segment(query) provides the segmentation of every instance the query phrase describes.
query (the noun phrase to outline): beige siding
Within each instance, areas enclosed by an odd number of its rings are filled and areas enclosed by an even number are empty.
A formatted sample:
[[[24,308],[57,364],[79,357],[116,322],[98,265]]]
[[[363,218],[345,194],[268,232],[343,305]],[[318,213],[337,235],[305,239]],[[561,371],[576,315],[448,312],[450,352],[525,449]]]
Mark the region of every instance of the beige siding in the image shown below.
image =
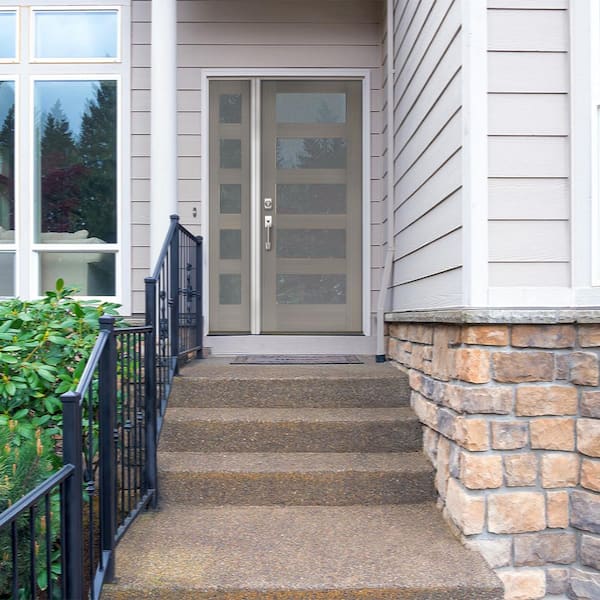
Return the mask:
[[[178,0],[178,120],[179,214],[184,225],[199,234],[202,205],[201,157],[203,137],[201,107],[201,73],[203,68],[371,68],[371,185],[372,295],[379,287],[382,256],[379,246],[383,237],[382,219],[385,212],[382,207],[383,145],[381,137],[383,123],[381,118],[382,88],[381,68],[382,0],[306,0],[302,2],[286,0]],[[150,26],[150,1],[133,0],[132,48],[132,134],[134,185],[134,224],[148,225],[149,178]],[[147,244],[134,232],[134,308],[139,311],[141,307],[143,276],[149,269]]]
[[[395,249],[393,306],[395,310],[456,306],[462,303],[462,272],[461,145],[462,136],[461,79],[460,3],[452,0],[414,2],[410,0],[400,0],[396,2],[395,55],[395,153],[394,160],[395,204],[394,217]]]
[[[570,286],[569,138],[570,126],[569,101],[569,18],[566,0],[490,0],[488,4],[489,158],[489,284],[493,287],[520,286]]]

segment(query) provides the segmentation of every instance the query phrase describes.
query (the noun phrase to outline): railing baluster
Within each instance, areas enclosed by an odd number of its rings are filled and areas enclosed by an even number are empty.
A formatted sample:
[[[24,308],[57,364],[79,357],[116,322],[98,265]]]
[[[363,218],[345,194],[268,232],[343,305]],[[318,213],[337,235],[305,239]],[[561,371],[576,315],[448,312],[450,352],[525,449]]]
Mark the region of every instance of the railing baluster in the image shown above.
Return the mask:
[[[52,560],[52,517],[50,503],[50,493],[47,493],[44,499],[44,509],[45,531],[46,561],[45,567],[47,574],[47,597],[53,600]]]
[[[179,270],[180,261],[179,244],[179,229],[176,227],[171,243],[169,255],[170,259],[170,272],[169,283],[170,289],[169,300],[171,304],[170,309],[170,318],[171,322],[170,335],[170,357],[174,364],[172,367],[175,375],[178,371],[178,363],[177,359],[179,354],[179,291],[180,287],[179,280],[180,275]],[[176,215],[171,215],[171,220],[178,222],[180,218]]]
[[[29,551],[29,581],[31,596],[32,600],[36,600],[37,594],[36,567],[36,532],[35,530],[36,508],[33,504],[29,509]]]
[[[196,328],[196,335],[195,344],[198,349],[197,353],[199,357],[202,357],[204,319],[203,318],[203,236],[196,236],[196,280],[195,284],[196,288],[196,318],[195,322]]]

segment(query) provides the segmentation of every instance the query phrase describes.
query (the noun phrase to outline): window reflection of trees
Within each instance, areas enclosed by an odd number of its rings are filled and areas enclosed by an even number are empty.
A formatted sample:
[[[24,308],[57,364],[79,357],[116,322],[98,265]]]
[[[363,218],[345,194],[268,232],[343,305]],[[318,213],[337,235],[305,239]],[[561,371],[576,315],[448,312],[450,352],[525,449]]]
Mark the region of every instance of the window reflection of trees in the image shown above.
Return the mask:
[[[102,81],[96,86],[93,97],[89,99],[81,118],[79,136],[75,135],[72,126],[59,101],[41,119],[41,231],[62,233],[86,230],[89,238],[97,238],[108,243],[116,243],[116,157],[117,87],[115,81]]]
[[[12,82],[0,82],[0,97],[5,86],[9,91],[9,107],[3,121],[0,125],[0,225],[3,229],[10,230],[14,230],[14,167],[15,161],[14,154],[15,132],[15,121],[14,98],[13,86]]]

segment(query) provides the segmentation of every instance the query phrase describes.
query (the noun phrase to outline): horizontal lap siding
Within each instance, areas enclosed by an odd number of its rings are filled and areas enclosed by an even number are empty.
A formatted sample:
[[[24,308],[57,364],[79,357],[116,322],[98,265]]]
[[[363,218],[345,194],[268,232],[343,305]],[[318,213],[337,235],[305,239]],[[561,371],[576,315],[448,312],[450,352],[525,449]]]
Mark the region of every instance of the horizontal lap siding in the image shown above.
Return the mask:
[[[456,306],[462,304],[462,181],[461,145],[462,135],[460,2],[451,0],[414,2],[410,0],[396,1],[395,55],[395,152],[394,161],[395,205],[394,216],[395,248],[393,305],[395,310]]]
[[[382,2],[378,0],[308,0],[301,2],[280,0],[178,0],[178,119],[179,211],[182,223],[196,233],[200,233],[201,197],[202,182],[200,169],[203,139],[201,107],[201,73],[203,68],[371,68],[371,186],[372,296],[378,290],[382,258],[380,245],[383,237],[382,178],[382,85],[381,72]],[[133,38],[133,127],[135,154],[132,161],[139,162],[138,177],[141,183],[148,183],[150,64],[150,1],[134,0],[132,32]],[[149,186],[133,185],[138,190],[132,201],[141,204],[135,210],[138,219],[148,221],[147,212],[141,205],[148,202],[150,196],[143,196]],[[136,277],[135,269],[149,269],[141,263],[134,265],[134,293],[140,297],[140,277]],[[137,252],[140,261],[149,253]],[[193,216],[194,207],[198,216]]]
[[[490,287],[517,286],[521,287],[570,286],[570,208],[569,185],[570,154],[569,141],[570,124],[569,101],[569,19],[566,0],[488,0],[488,64],[489,90],[488,101],[489,131],[489,233]]]

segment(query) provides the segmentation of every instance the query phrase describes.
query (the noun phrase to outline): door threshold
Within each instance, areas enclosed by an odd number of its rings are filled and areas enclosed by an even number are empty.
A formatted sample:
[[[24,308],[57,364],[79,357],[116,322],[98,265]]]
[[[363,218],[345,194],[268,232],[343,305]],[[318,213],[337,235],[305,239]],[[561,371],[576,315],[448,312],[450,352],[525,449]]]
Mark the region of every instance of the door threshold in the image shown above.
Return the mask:
[[[350,354],[367,355],[374,354],[376,349],[376,336],[352,335],[256,335],[228,336],[210,335],[205,337],[205,346],[210,354],[215,355],[275,354],[291,355],[296,354]]]

